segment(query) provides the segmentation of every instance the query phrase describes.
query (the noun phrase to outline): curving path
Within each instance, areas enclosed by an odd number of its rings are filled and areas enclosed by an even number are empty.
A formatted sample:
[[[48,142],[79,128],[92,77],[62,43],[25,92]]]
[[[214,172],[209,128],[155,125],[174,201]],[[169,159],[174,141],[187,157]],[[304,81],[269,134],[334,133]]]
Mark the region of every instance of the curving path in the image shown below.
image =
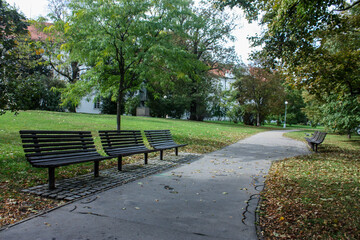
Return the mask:
[[[74,202],[50,212],[13,226],[0,232],[0,239],[58,239],[124,239],[128,240],[151,239],[157,240],[192,239],[257,239],[255,229],[255,210],[259,192],[272,161],[298,155],[308,154],[309,150],[304,143],[286,138],[281,135],[287,131],[270,131],[257,134],[217,151],[204,155],[197,161],[123,185]]]

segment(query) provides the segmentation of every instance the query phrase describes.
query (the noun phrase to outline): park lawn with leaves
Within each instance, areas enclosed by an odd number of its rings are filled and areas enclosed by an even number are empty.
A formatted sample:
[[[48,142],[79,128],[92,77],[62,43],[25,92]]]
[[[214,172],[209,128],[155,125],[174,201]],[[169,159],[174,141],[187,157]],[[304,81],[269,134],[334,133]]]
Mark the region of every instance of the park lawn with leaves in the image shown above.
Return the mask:
[[[266,181],[265,189],[262,195],[260,215],[260,224],[266,239],[360,239],[360,146],[360,136],[354,136],[350,139],[345,136],[328,133],[323,144],[319,146],[319,152],[305,156],[294,157],[273,163]],[[285,136],[304,141],[304,135],[310,131],[287,133]]]
[[[21,193],[21,190],[29,187],[47,183],[48,179],[47,169],[33,167],[26,161],[22,147],[19,130],[92,130],[97,150],[104,155],[97,130],[116,130],[116,115],[101,115],[66,113],[38,111],[20,112],[17,116],[10,113],[0,116],[0,227],[16,222],[31,215],[63,204],[63,202]],[[246,137],[264,130],[260,128],[242,126],[237,124],[229,123],[196,122],[192,121],[166,119],[123,116],[122,129],[127,130],[133,129],[140,130],[163,129],[170,129],[176,142],[189,144],[185,147],[178,150],[193,153],[206,153],[219,149]],[[75,176],[93,172],[93,163],[78,164],[56,168],[56,179],[71,178]],[[116,159],[100,162],[100,169],[115,167],[117,163]],[[137,160],[141,161],[144,155],[140,154],[123,159],[126,164]],[[174,151],[170,150],[166,154],[174,154]],[[155,156],[157,154],[150,154],[150,158]]]

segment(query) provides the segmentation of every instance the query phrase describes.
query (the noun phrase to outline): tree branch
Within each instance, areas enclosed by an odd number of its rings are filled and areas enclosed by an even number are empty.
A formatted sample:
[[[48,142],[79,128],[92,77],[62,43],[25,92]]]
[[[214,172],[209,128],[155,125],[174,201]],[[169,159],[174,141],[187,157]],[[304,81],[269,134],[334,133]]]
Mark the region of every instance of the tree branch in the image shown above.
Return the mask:
[[[348,10],[352,8],[358,4],[360,4],[360,0],[359,0],[355,2],[351,5],[342,9],[338,9],[334,11],[344,11]]]

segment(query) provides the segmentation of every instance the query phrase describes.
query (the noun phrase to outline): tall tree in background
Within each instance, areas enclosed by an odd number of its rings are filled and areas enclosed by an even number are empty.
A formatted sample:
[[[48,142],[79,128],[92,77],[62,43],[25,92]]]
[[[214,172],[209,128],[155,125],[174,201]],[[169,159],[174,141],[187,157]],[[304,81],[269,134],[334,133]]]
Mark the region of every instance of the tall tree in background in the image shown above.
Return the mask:
[[[69,3],[71,1],[65,0],[49,0],[48,8],[50,12],[47,17],[41,17],[36,20],[31,22],[32,24],[42,36],[37,42],[38,47],[44,49],[43,55],[45,56],[46,62],[52,69],[57,77],[65,80],[70,84],[74,84],[80,77],[80,72],[86,68],[80,65],[77,61],[72,60],[70,57],[70,52],[63,47],[69,40],[70,42],[71,35],[66,34],[69,24],[68,22],[70,14]],[[72,101],[67,100],[66,108],[72,112],[76,112],[76,107],[79,103],[79,99],[74,98]]]
[[[203,64],[204,68],[200,68],[195,65],[188,70],[187,75],[191,81],[190,94],[191,101],[190,104],[190,120],[198,120],[202,121],[204,117],[204,103],[208,100],[204,97],[208,96],[208,92],[203,92],[211,87],[212,83],[210,82],[217,76],[212,74],[214,70],[219,71],[224,70],[224,67],[235,61],[234,56],[236,55],[233,48],[225,47],[227,41],[231,41],[235,38],[231,35],[234,28],[235,28],[234,19],[229,15],[212,8],[206,4],[202,4],[199,8],[195,8],[194,15],[183,24],[184,29],[188,37],[183,44],[186,51],[191,54],[193,58]]]
[[[206,115],[209,109],[209,103],[216,90],[216,82],[219,77],[217,73],[223,70],[236,60],[236,55],[233,48],[226,46],[226,42],[231,41],[235,38],[230,34],[235,26],[233,17],[222,12],[203,2],[197,6],[192,6],[178,16],[178,23],[172,31],[172,36],[170,40],[172,47],[163,50],[158,57],[154,57],[152,75],[157,78],[150,83],[151,87],[156,90],[151,92],[163,92],[160,102],[169,103],[173,99],[182,106],[176,105],[179,110],[185,107],[190,114],[189,119],[192,120],[202,121]],[[167,99],[162,99],[165,94]]]
[[[27,28],[27,24],[24,16],[17,12],[17,10],[9,6],[4,0],[0,0],[0,51],[1,55],[0,56],[0,115],[5,113],[7,110],[16,111],[18,107],[15,97],[17,82],[16,80],[21,73],[19,66],[22,62],[19,44],[19,37],[26,38],[28,33]]]
[[[264,68],[250,66],[247,68],[239,68],[236,72],[235,70],[236,82],[232,85],[235,89],[235,96],[243,110],[244,114],[251,113],[255,115],[256,121],[256,125],[260,126],[262,121],[271,113],[276,113],[278,109],[282,109],[282,105],[284,101],[285,94],[281,79],[277,73]]]

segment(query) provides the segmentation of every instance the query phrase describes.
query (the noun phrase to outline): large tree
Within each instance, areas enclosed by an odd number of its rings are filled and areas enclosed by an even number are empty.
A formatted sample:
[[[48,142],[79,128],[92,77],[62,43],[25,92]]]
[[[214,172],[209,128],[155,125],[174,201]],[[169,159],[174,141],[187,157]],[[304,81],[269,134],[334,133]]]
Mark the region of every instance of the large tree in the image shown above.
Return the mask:
[[[281,79],[278,73],[261,67],[248,66],[248,68],[240,67],[235,71],[236,81],[233,85],[235,92],[235,97],[242,108],[244,114],[255,114],[256,125],[260,126],[262,121],[270,114],[277,113],[279,109],[284,109],[282,108],[285,98],[285,94]]]
[[[206,4],[194,9],[194,15],[186,21],[184,22],[183,26],[188,37],[184,43],[185,50],[196,60],[203,64],[204,68],[200,68],[196,65],[192,65],[187,71],[187,75],[191,81],[190,94],[191,101],[190,104],[190,120],[203,120],[204,116],[204,105],[209,100],[208,97],[209,92],[207,90],[214,84],[210,82],[217,76],[213,71],[218,72],[225,69],[223,68],[229,64],[235,61],[234,55],[236,55],[233,48],[229,47],[226,47],[226,42],[234,40],[232,34],[232,30],[235,28],[234,19],[229,15],[212,8]]]
[[[168,30],[172,24],[176,21],[176,13],[180,11],[183,6],[187,2],[179,1],[160,1],[138,0],[133,1],[121,0],[120,1],[110,0],[95,1],[89,0],[76,0],[69,5],[72,12],[70,23],[66,31],[71,35],[71,42],[65,45],[65,49],[71,49],[72,58],[90,67],[82,76],[82,80],[73,85],[69,85],[68,94],[68,100],[72,97],[78,97],[93,89],[97,89],[102,93],[106,94],[111,93],[117,97],[117,128],[120,129],[121,123],[121,108],[126,91],[137,89],[144,80],[143,75],[143,66],[147,61],[151,60],[151,51],[159,45],[163,39],[168,38]]]
[[[172,101],[177,101],[176,108],[180,110],[186,108],[190,114],[189,119],[192,120],[202,121],[210,109],[209,104],[211,97],[215,92],[216,82],[219,77],[219,72],[236,60],[236,55],[233,48],[225,46],[227,42],[233,40],[232,31],[235,26],[235,19],[230,15],[213,8],[208,4],[204,2],[196,6],[193,6],[178,17],[178,23],[172,31],[171,43],[173,47],[165,49],[161,53],[160,57],[154,58],[152,75],[158,77],[150,83],[151,89],[155,89],[154,93],[156,97],[168,96],[165,101],[164,99],[160,102],[169,103]],[[156,96],[159,92],[161,96]]]
[[[43,56],[46,60],[46,64],[50,66],[57,78],[65,80],[70,84],[74,84],[80,77],[80,72],[86,69],[85,67],[80,65],[78,62],[71,59],[70,54],[63,46],[70,41],[71,35],[65,34],[69,26],[68,20],[69,22],[70,11],[69,6],[70,0],[49,0],[48,8],[50,12],[46,17],[40,17],[35,21],[31,22],[33,28],[34,26],[40,37],[36,42],[37,45],[44,50]],[[79,103],[79,101],[68,101],[65,107],[72,112],[76,112],[76,107]]]

